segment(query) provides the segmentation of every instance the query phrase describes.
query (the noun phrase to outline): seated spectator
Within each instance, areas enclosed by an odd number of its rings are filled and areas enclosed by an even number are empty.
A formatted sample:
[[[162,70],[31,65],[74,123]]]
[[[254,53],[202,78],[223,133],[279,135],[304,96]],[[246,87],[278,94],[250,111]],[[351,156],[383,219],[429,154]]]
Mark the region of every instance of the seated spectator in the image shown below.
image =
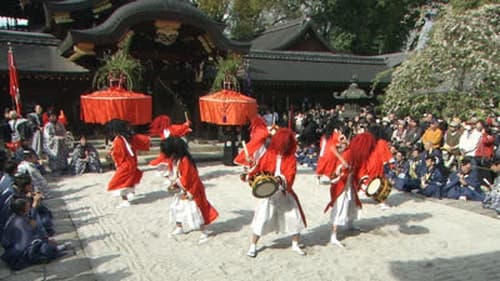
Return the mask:
[[[421,153],[420,156],[421,164],[422,162],[421,168],[425,168],[425,160],[426,160],[428,156],[432,156],[435,160],[435,165],[442,171],[444,164],[443,166],[442,151],[439,149],[435,149],[432,143],[430,142],[426,142],[428,143],[424,143],[424,149]],[[421,175],[426,172],[424,170],[424,172],[420,171],[420,175]]]
[[[421,181],[421,188],[420,193],[428,197],[432,197],[441,199],[442,195],[441,194],[441,190],[445,182],[445,178],[442,174],[440,169],[437,165],[437,158],[429,154],[425,159],[425,173],[420,175]]]
[[[22,174],[15,177],[13,188],[13,192],[4,192],[1,197],[4,202],[0,207],[0,238],[1,238],[4,225],[12,213],[9,206],[14,197],[23,197],[30,201],[32,206],[29,212],[29,216],[36,222],[37,228],[41,235],[52,236],[54,232],[52,220],[52,214],[50,210],[42,204],[43,195],[40,193],[33,192],[30,175]]]
[[[17,171],[17,163],[11,160],[7,161],[4,167],[4,172],[1,178],[0,179],[0,195],[4,193],[7,189],[12,191],[13,187],[12,186],[14,183],[14,177]],[[2,201],[0,201],[0,206],[2,205]]]
[[[459,142],[458,148],[459,148],[463,156],[468,157],[475,157],[475,153],[479,144],[479,142],[481,138],[481,132],[477,131],[476,129],[472,127],[472,124],[473,123],[469,122],[464,125],[464,130],[460,137]]]
[[[477,172],[472,169],[472,162],[471,158],[467,157],[462,160],[460,170],[450,175],[447,182],[443,188],[443,197],[454,199],[470,200],[477,201],[483,201],[485,196],[480,187],[480,183],[477,174]]]
[[[459,147],[459,143],[460,137],[462,133],[460,129],[460,124],[459,119],[453,119],[450,123],[446,132],[444,136],[444,143],[443,148],[453,155],[458,156],[460,153]]]
[[[395,161],[394,165],[388,165],[390,168],[386,175],[396,189],[403,191],[409,192],[414,189],[419,188],[420,183],[417,178],[412,178],[410,175],[410,161],[406,160],[405,153],[404,149],[399,149],[395,154]]]
[[[394,144],[399,146],[404,144],[407,131],[405,127],[405,122],[401,120],[399,120],[397,125],[396,130],[393,131],[391,138],[391,142]]]
[[[422,134],[422,130],[421,129],[418,125],[416,119],[415,119],[410,116],[408,118],[408,125],[404,139],[404,143],[406,147],[413,147],[419,140]]]
[[[27,139],[23,139],[22,138],[20,147],[18,147],[14,155],[14,158],[17,164],[21,163],[24,160],[26,152],[27,151],[31,152],[35,157],[35,161],[33,162],[38,170],[43,174],[45,173],[45,169],[44,168],[42,164],[41,166],[39,155],[38,156],[36,152],[31,146],[31,141]]]
[[[483,199],[483,207],[493,209],[500,215],[500,158],[493,160],[491,167],[491,169],[495,174],[496,176],[494,182],[489,185],[490,190],[491,191],[486,194],[484,201]]]
[[[302,165],[315,169],[318,159],[318,152],[316,146],[317,145],[312,144],[304,148],[299,148],[296,153],[296,157],[299,164]]]
[[[426,145],[426,143],[431,143],[433,148],[437,149],[441,146],[441,142],[442,140],[443,134],[439,126],[437,119],[433,118],[432,118],[429,126],[425,131],[421,139],[422,144]]]
[[[92,144],[88,143],[86,137],[82,136],[79,143],[76,146],[72,153],[70,164],[71,169],[77,176],[86,172],[102,172],[101,164],[98,153],[94,146]]]
[[[35,191],[35,192],[39,192],[43,194],[43,195],[47,197],[49,195],[48,182],[40,172],[37,167],[38,161],[36,155],[31,150],[25,150],[24,153],[24,159],[19,164],[17,168],[17,174],[27,174],[31,177],[32,185]]]
[[[8,220],[5,226],[3,235],[1,239],[1,244],[5,250],[1,258],[12,270],[19,270],[35,264],[45,263],[62,256],[65,255],[64,251],[69,244],[60,245],[44,236],[40,235],[36,228],[32,223],[28,215],[30,208],[30,201],[24,198],[15,198],[10,205],[13,214]]]

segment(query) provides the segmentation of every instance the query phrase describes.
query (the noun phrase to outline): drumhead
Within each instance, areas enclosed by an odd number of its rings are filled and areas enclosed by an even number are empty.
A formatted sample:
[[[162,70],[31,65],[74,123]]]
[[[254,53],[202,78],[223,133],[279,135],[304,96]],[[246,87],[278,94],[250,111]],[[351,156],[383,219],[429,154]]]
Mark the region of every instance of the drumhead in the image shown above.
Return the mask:
[[[278,188],[277,185],[272,182],[265,182],[256,186],[253,190],[253,195],[258,198],[266,198],[271,196],[276,192]]]
[[[379,178],[375,178],[369,183],[366,189],[366,193],[369,195],[373,195],[377,193],[381,186],[381,179]]]

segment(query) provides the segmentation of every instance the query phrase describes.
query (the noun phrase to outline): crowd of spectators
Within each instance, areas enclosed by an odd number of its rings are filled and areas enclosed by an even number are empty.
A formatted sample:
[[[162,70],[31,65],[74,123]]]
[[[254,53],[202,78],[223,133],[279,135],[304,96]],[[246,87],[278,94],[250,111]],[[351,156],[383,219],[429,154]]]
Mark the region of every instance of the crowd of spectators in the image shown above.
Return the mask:
[[[340,105],[332,109],[325,109],[318,106],[303,112],[296,112],[292,122],[298,135],[300,147],[297,152],[297,158],[300,164],[314,168],[318,157],[320,137],[324,134],[327,125],[332,119],[337,119],[350,129],[351,135],[366,131],[372,127],[379,127],[383,134],[383,138],[390,142],[393,161],[385,165],[385,176],[395,188],[402,191],[418,193],[430,197],[482,201],[485,207],[495,208],[500,214],[500,204],[496,194],[500,191],[500,181],[498,168],[500,161],[500,116],[492,114],[483,120],[472,115],[464,120],[457,117],[442,119],[430,113],[425,114],[419,118],[415,116],[397,116],[391,113],[382,117],[375,115],[370,107],[363,107],[358,114],[347,114]]]
[[[65,119],[53,111],[44,114],[40,105],[35,105],[34,112],[26,114],[26,117],[19,116],[17,112],[12,110],[5,110],[4,117],[0,122],[0,244],[3,249],[2,260],[12,269],[17,270],[33,264],[44,263],[63,255],[68,244],[59,245],[51,238],[55,233],[52,221],[52,213],[43,202],[51,196],[46,175],[50,173],[57,175],[70,172],[70,165],[75,173],[83,173],[88,167],[79,162],[87,162],[94,166],[94,161],[90,161],[90,154],[96,151],[86,152],[86,144],[84,140],[77,145],[73,154],[73,160],[69,161],[69,148],[66,141]],[[43,165],[42,160],[46,161],[48,165]]]

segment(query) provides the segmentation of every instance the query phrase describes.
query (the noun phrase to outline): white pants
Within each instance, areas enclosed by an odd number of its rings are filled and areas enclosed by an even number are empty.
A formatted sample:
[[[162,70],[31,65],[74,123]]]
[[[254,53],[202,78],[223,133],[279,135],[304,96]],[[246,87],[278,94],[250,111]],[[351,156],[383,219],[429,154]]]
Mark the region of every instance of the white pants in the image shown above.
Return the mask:
[[[279,191],[272,195],[271,197],[259,200],[256,207],[254,217],[251,226],[254,234],[260,236],[274,231],[289,234],[297,234],[305,228],[304,224],[302,220],[298,206],[298,204],[295,199],[291,194],[285,193]]]
[[[353,188],[350,186],[342,192],[336,200],[331,210],[330,218],[330,222],[334,225],[341,226],[345,226],[357,219],[358,215],[358,207],[355,201],[355,196]]]
[[[200,210],[196,204],[196,202],[192,200],[184,200],[180,199],[181,194],[177,194],[175,198],[170,207],[170,222],[181,223],[184,231],[187,232],[199,229],[204,224],[204,220]]]

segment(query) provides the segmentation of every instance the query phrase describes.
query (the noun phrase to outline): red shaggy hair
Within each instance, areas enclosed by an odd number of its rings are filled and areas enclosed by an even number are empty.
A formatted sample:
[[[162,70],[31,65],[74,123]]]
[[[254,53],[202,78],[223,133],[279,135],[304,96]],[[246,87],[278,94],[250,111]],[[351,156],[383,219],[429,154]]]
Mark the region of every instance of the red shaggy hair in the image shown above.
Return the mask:
[[[294,155],[296,151],[297,145],[295,134],[291,129],[285,128],[280,128],[272,138],[270,143],[268,149],[281,153],[286,156]]]
[[[250,129],[251,132],[257,128],[261,127],[266,129],[267,131],[267,126],[264,119],[259,115],[256,115],[251,121],[249,129]]]
[[[349,155],[350,155],[348,160],[346,160],[351,167],[355,174],[357,173],[363,164],[363,163],[367,161],[376,144],[376,139],[372,134],[368,133],[362,133],[353,137],[350,142],[348,147],[350,151]]]
[[[159,115],[151,122],[149,131],[150,135],[155,136],[161,136],[162,134],[164,129],[168,128],[171,124],[171,120],[169,116],[167,115]]]

